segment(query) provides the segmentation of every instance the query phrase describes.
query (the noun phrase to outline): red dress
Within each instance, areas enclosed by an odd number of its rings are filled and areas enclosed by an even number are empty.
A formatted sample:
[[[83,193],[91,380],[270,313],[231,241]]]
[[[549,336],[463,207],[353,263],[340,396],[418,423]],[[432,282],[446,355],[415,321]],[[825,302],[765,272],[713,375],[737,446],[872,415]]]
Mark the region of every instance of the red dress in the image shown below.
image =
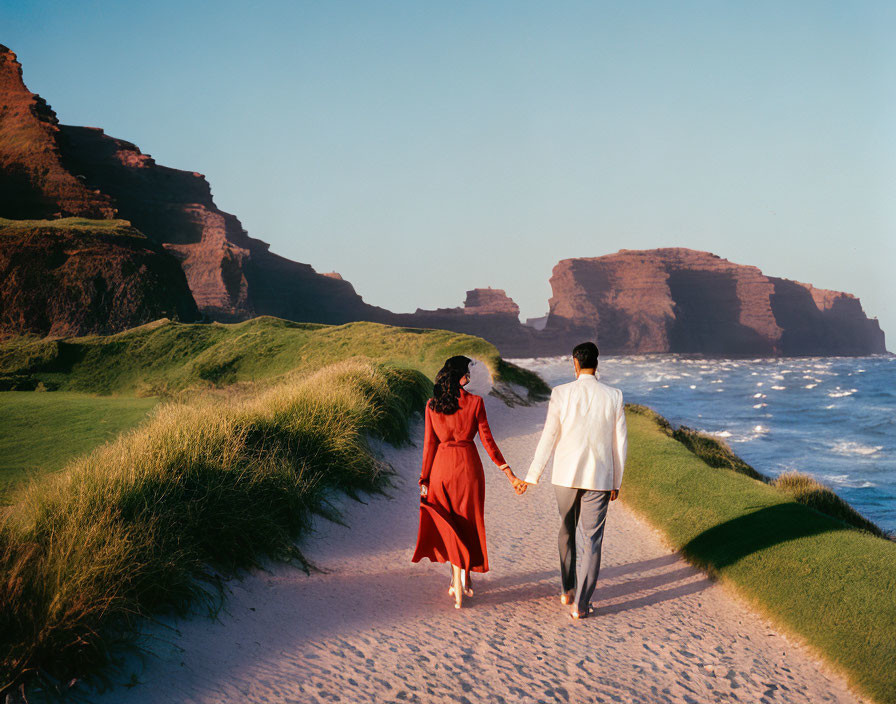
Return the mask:
[[[454,414],[446,415],[433,411],[428,403],[425,412],[425,433],[420,484],[428,484],[428,496],[421,500],[420,522],[416,549],[412,561],[428,558],[434,562],[449,562],[462,568],[477,572],[488,572],[484,517],[484,499],[485,493],[483,468],[473,439],[478,431],[484,447],[496,465],[504,465],[505,461],[491,434],[482,398],[460,389],[459,408]]]

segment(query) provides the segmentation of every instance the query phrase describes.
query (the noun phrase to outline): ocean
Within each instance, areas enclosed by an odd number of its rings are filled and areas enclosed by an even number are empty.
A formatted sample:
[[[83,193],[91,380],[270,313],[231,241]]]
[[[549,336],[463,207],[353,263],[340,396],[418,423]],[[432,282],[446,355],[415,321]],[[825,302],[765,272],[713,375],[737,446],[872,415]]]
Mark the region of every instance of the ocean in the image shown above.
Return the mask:
[[[599,364],[601,380],[622,390],[626,401],[651,406],[676,426],[683,425],[725,439],[735,452],[759,471],[774,477],[792,469],[811,475],[835,491],[861,513],[888,531],[896,531],[896,357],[883,355],[857,358],[707,359],[668,355],[602,357]],[[540,374],[551,387],[574,379],[571,357],[555,357],[507,360]]]

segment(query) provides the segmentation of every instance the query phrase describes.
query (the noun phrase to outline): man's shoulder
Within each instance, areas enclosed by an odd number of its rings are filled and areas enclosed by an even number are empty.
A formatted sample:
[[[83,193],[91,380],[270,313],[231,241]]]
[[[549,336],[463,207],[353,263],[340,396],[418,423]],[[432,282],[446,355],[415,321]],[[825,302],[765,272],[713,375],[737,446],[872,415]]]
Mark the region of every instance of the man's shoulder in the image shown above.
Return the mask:
[[[572,381],[566,383],[557,385],[552,388],[551,395],[559,397],[562,396],[567,395],[570,391],[576,387],[576,382]]]
[[[598,384],[602,391],[617,401],[622,399],[622,391],[618,388],[605,383],[601,381],[598,381]]]

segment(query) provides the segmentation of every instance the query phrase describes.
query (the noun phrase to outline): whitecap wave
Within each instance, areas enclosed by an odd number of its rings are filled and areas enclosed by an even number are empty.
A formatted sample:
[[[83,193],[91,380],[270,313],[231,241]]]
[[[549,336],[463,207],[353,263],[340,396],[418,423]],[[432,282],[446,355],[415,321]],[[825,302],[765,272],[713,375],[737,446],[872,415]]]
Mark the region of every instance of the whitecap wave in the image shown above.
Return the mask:
[[[857,389],[844,390],[837,386],[837,389],[828,393],[827,396],[831,398],[838,398],[847,397],[857,392]]]
[[[884,446],[871,446],[852,441],[843,441],[835,443],[832,447],[832,451],[838,454],[845,455],[872,455],[881,451]]]
[[[867,480],[855,479],[846,474],[825,474],[820,477],[832,484],[848,488],[868,488],[875,487],[876,484]]]

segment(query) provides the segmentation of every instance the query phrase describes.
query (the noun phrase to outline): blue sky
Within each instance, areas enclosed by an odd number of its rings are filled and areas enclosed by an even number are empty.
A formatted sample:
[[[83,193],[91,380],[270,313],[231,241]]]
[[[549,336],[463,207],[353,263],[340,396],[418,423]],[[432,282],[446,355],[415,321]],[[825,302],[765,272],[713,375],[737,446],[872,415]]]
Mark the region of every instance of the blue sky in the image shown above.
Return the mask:
[[[398,311],[459,305],[467,288],[489,285],[503,289],[520,304],[524,318],[546,313],[551,269],[561,258],[595,256],[626,249],[680,246],[703,249],[776,275],[858,294],[868,314],[879,318],[894,349],[896,231],[896,4],[887,2],[253,2],[40,2],[0,0],[0,39],[19,55],[28,87],[48,99],[63,123],[104,127],[107,133],[131,141],[165,165],[202,172],[209,178],[218,207],[237,215],[251,235],[270,242],[274,251],[324,271],[337,270],[371,303]]]

